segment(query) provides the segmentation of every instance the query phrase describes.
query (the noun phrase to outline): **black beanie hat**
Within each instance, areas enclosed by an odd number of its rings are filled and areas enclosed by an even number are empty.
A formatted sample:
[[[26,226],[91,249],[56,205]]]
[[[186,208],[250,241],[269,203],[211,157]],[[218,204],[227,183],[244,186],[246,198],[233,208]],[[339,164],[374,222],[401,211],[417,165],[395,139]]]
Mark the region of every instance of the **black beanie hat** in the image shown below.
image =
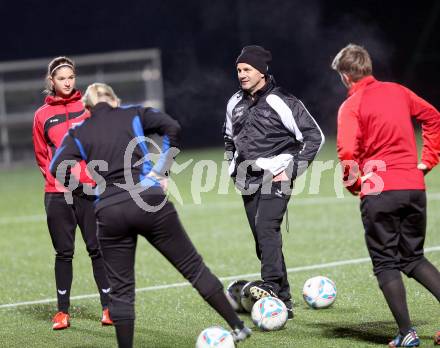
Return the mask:
[[[271,52],[267,50],[260,46],[254,45],[249,46],[245,46],[242,50],[236,61],[236,64],[240,63],[244,63],[248,64],[252,66],[263,74],[266,74],[268,70],[268,64],[272,58]]]

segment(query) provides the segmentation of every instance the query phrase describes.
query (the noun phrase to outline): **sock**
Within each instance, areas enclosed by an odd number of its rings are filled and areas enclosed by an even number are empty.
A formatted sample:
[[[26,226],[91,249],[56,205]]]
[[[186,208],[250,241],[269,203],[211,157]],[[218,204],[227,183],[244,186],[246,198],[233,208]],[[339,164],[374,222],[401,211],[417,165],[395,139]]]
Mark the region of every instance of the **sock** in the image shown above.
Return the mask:
[[[102,257],[97,258],[92,258],[92,265],[94,277],[96,283],[99,291],[100,297],[100,301],[103,308],[108,307],[110,286],[107,278],[104,266],[104,262]]]
[[[73,275],[72,264],[71,259],[70,261],[66,261],[55,259],[55,276],[57,292],[58,311],[68,313],[70,305],[70,294],[72,282]]]
[[[134,325],[134,320],[122,320],[114,323],[118,345],[119,348],[131,348],[133,347]]]
[[[232,329],[238,328],[239,330],[243,329],[244,325],[237,315],[228,301],[225,295],[221,289],[208,298],[206,300],[210,306],[218,312],[222,316]]]
[[[396,270],[391,270],[382,272],[377,275],[378,282],[388,305],[398,325],[401,334],[406,334],[411,327],[411,323],[406,298],[406,293],[400,272]]]
[[[440,273],[436,267],[431,264],[427,259],[414,269],[409,276],[413,278],[422,285],[434,295],[440,303]]]

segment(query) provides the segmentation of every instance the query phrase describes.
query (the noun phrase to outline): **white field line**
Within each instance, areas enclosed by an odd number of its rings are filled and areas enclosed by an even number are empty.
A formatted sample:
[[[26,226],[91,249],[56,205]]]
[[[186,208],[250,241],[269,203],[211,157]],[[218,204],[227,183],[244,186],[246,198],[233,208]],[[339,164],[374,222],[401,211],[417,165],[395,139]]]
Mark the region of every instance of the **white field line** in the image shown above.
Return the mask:
[[[342,198],[332,197],[298,198],[293,197],[289,204],[291,206],[305,206],[314,205],[337,204],[355,204],[358,202],[358,198],[354,197],[346,197]],[[181,205],[177,203],[175,205],[180,213],[185,213],[186,211],[197,210],[228,208],[235,208],[243,205],[240,201],[234,201],[232,202],[218,202],[199,204],[190,203]],[[14,224],[35,222],[46,221],[46,215],[21,215],[23,216],[7,217],[0,217],[0,225]],[[429,201],[436,201],[440,200],[440,193],[433,193],[427,195]]]
[[[312,265],[296,267],[287,269],[287,273],[295,273],[304,271],[349,265],[366,263],[370,261],[370,258],[366,257],[367,258],[350,259]],[[153,286],[135,289],[137,293],[142,292],[156,291],[160,290],[190,286],[190,282],[183,282],[179,283],[175,283]],[[13,308],[21,306],[51,303],[56,302],[57,298],[49,298],[40,300],[21,302],[0,305],[0,309]],[[243,274],[218,278],[222,281],[229,281],[239,279],[260,277],[260,273],[250,273],[248,274]],[[71,300],[79,300],[99,297],[99,294],[95,293],[96,294],[88,294],[75,296],[71,296]],[[440,251],[440,246],[436,246],[432,247],[425,248],[425,253]]]

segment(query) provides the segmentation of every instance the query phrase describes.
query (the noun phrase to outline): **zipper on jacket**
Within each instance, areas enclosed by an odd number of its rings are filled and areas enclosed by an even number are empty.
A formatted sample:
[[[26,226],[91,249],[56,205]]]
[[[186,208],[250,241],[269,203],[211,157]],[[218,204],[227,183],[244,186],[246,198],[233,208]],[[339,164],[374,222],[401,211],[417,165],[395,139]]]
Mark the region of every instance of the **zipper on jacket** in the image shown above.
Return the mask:
[[[69,133],[68,132],[70,127],[69,126],[69,114],[67,106],[67,104],[65,104],[64,107],[65,107],[66,123],[67,129],[66,127],[66,132],[65,134]]]

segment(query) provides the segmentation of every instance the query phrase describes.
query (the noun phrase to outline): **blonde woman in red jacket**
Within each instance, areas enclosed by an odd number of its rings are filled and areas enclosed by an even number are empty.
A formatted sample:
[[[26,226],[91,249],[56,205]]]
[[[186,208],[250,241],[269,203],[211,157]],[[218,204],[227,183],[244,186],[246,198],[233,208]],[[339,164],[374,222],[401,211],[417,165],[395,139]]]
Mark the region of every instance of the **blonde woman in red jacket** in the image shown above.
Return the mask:
[[[53,246],[56,252],[55,261],[55,278],[57,291],[58,311],[53,318],[53,330],[67,329],[70,325],[69,307],[70,303],[70,293],[73,275],[72,268],[72,261],[74,253],[75,230],[78,225],[92,263],[94,277],[99,291],[103,312],[101,319],[103,325],[112,325],[108,310],[109,292],[110,290],[96,236],[96,223],[94,213],[93,202],[85,198],[74,195],[73,202],[67,202],[64,195],[66,191],[62,185],[58,183],[48,170],[51,160],[67,131],[90,116],[81,101],[81,92],[75,89],[75,69],[74,62],[66,57],[57,57],[49,63],[48,68],[45,104],[36,111],[34,119],[33,132],[33,141],[36,160],[45,180],[45,194],[44,201],[47,217],[47,223]],[[94,183],[86,174],[85,165],[81,165],[79,177],[80,181],[85,185]]]

